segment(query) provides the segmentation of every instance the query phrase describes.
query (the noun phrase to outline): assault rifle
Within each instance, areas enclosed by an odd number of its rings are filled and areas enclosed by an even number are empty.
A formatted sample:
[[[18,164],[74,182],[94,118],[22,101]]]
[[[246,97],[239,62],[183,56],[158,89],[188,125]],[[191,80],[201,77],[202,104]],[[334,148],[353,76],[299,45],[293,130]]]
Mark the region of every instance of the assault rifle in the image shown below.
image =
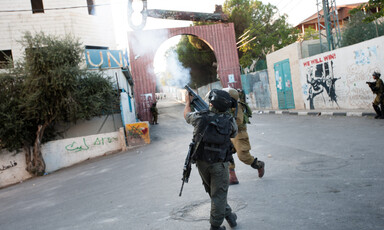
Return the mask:
[[[190,102],[193,107],[196,111],[208,110],[209,108],[208,104],[198,95],[187,85],[185,85],[185,89],[188,91],[190,96],[192,96],[191,102]]]
[[[185,181],[187,184],[190,176],[191,170],[192,159],[192,155],[194,151],[194,147],[195,143],[192,141],[189,146],[189,148],[187,156],[185,160],[184,166],[183,169],[182,185],[181,188],[179,195],[180,197],[182,194],[182,192]]]
[[[366,84],[368,84],[368,86],[372,89],[370,90],[374,91],[376,83],[377,82],[368,82],[367,80]]]
[[[182,185],[181,188],[179,195],[180,196],[182,195],[182,191],[183,189],[184,183],[188,183],[191,171],[192,157],[195,151],[195,148],[197,148],[200,142],[202,138],[201,134],[200,136],[197,145],[197,146],[195,146],[195,142],[193,141],[190,143],[188,153],[186,157],[183,169]],[[190,102],[193,107],[196,111],[208,110],[209,108],[208,104],[198,95],[187,85],[186,84],[185,88],[189,93],[190,96],[192,96],[191,102]]]

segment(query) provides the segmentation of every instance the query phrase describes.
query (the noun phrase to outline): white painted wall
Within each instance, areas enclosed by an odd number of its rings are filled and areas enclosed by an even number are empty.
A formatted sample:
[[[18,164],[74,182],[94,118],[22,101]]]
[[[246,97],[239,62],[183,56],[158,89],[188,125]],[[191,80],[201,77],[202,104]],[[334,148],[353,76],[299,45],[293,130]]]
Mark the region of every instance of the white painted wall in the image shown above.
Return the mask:
[[[315,109],[371,109],[372,102],[375,96],[365,82],[368,81],[373,81],[372,74],[375,71],[379,71],[383,76],[384,70],[384,36],[343,48],[338,49],[300,60],[302,94],[306,99],[313,92],[323,92],[313,97],[313,105]],[[328,63],[329,69],[329,74],[325,74],[321,77],[315,77],[316,66],[320,67],[324,66],[324,63]],[[332,100],[327,85],[331,85],[333,78],[334,84],[335,100]],[[304,100],[306,108],[310,109],[310,100]],[[325,82],[322,84],[318,83]]]
[[[371,105],[375,96],[365,82],[372,81],[372,73],[377,70],[384,76],[384,36],[350,46],[302,59],[301,58],[300,43],[294,43],[273,53],[267,55],[267,61],[269,80],[271,92],[272,109],[278,109],[276,82],[274,70],[274,64],[289,58],[290,65],[295,104],[295,109],[311,109],[310,96],[312,91],[313,99],[312,109],[372,109]],[[323,75],[316,76],[316,69],[319,64],[323,71]],[[325,71],[324,63],[328,63],[328,71]],[[332,88],[332,81],[334,83]]]
[[[48,142],[42,145],[42,153],[46,166],[46,173],[50,173],[86,160],[107,154],[127,150],[124,132],[124,128],[120,128],[119,131],[94,135],[59,140]],[[5,150],[0,150],[0,188],[17,183],[21,182],[32,177],[26,170],[25,151],[15,152],[9,152]]]
[[[88,159],[103,155],[107,153],[118,151],[122,150],[122,145],[125,145],[125,140],[122,144],[123,138],[119,137],[120,132],[111,132],[113,133],[108,133],[72,138],[59,140],[48,142],[42,146],[42,153],[44,160],[46,164],[46,172],[50,173],[59,169],[70,166]]]
[[[26,167],[25,155],[24,151],[16,152],[8,152],[4,150],[0,150],[0,188],[8,185],[21,182],[32,177],[25,169]]]

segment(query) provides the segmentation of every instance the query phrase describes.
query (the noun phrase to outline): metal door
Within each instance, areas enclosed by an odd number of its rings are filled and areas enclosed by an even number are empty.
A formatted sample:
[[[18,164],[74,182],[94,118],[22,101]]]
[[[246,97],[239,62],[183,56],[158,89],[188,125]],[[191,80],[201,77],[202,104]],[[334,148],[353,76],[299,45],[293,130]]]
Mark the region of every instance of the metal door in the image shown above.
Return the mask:
[[[279,109],[293,109],[295,108],[293,92],[292,84],[290,67],[289,60],[287,59],[280,62],[274,64],[275,77],[276,83],[277,93],[278,99]]]

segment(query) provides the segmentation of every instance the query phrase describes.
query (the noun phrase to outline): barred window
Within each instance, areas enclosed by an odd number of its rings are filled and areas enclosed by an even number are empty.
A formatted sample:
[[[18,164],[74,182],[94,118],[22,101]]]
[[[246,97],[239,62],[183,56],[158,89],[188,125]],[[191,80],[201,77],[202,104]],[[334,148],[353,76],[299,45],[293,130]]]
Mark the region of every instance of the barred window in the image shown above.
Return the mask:
[[[12,55],[12,51],[10,50],[0,50],[0,69],[5,69],[10,64],[13,59]]]

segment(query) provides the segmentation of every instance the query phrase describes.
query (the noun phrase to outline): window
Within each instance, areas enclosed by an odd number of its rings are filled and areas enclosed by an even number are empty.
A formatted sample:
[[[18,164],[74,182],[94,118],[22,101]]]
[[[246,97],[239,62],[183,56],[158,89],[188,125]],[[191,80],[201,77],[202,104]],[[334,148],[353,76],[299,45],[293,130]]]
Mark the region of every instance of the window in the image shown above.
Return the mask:
[[[0,69],[5,69],[10,64],[13,59],[12,55],[12,51],[10,50],[0,50]]]
[[[44,13],[43,0],[31,0],[32,10],[33,14],[38,13]]]
[[[86,44],[85,49],[95,49],[104,50],[108,50],[109,48],[110,47],[98,46],[87,45]]]
[[[89,15],[95,15],[95,11],[94,0],[87,0],[88,11]]]

